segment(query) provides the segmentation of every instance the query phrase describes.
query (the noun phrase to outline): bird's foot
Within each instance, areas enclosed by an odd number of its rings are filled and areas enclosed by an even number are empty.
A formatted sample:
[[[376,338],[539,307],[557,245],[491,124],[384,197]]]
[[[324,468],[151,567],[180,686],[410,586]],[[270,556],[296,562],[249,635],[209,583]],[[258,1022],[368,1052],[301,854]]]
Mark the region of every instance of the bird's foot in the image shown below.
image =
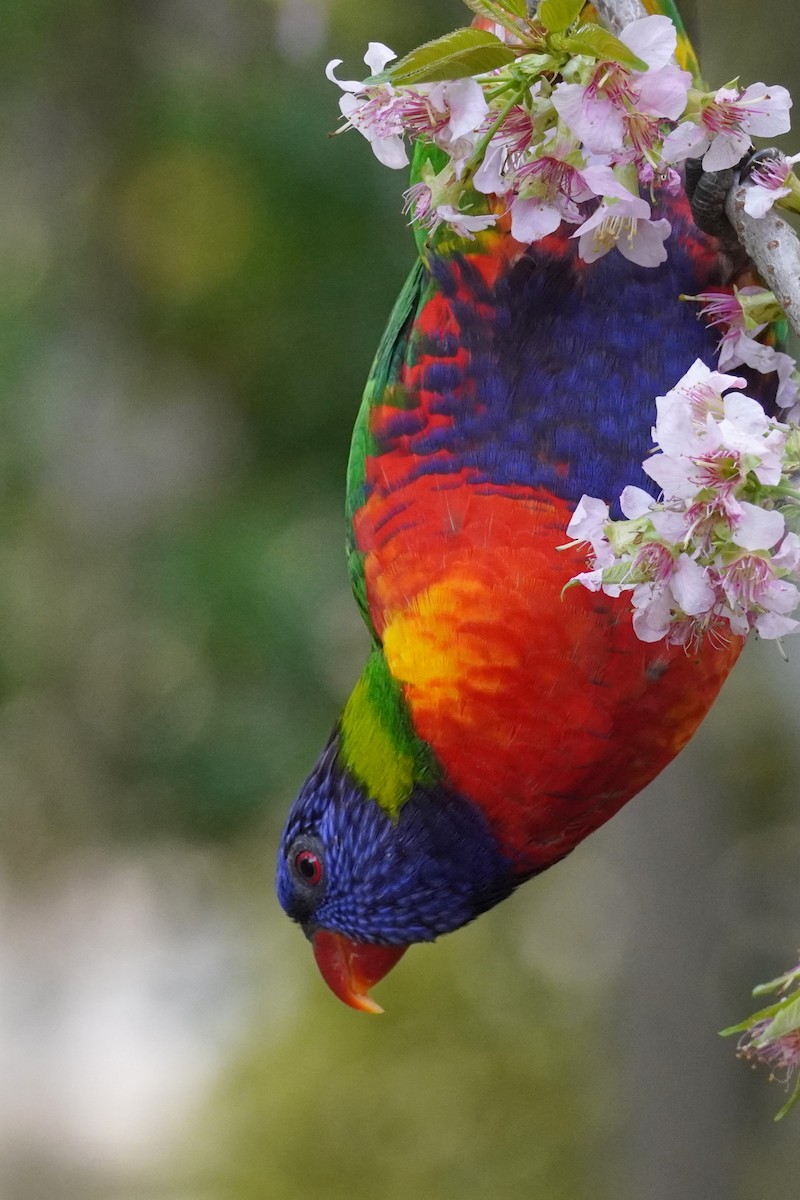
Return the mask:
[[[728,194],[736,182],[746,180],[751,172],[762,163],[780,155],[780,151],[772,146],[749,154],[733,167],[718,171],[704,172],[701,159],[687,159],[685,173],[685,185],[695,223],[700,230],[719,239],[727,248],[737,244],[736,235],[725,213],[725,205]]]

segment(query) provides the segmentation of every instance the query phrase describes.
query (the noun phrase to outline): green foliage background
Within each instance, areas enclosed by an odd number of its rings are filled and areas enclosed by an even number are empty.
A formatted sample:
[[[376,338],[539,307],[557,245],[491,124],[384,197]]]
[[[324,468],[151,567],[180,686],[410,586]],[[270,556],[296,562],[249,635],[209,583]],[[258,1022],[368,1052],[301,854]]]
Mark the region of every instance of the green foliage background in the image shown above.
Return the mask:
[[[36,1046],[38,1068],[11,1064],[0,1110],[12,1119],[0,1142],[2,1192],[13,1200],[60,1196],[355,1200],[507,1196],[751,1199],[788,1186],[795,1132],[768,1125],[780,1098],[738,1069],[714,1031],[747,1011],[749,984],[788,965],[797,936],[796,726],[800,710],[797,668],[755,648],[684,761],[571,860],[462,934],[409,955],[380,992],[389,1014],[376,1022],[339,1008],[315,977],[308,950],[272,901],[272,857],[282,817],[359,670],[367,641],[349,596],[342,550],[342,491],[349,432],[374,348],[413,251],[399,208],[403,179],[379,167],[357,134],[334,138],[338,93],[323,77],[324,62],[341,55],[343,77],[358,76],[367,40],[382,40],[400,52],[465,20],[457,1],[193,0],[6,0],[3,14],[0,206],[0,854],[7,962],[0,1025],[11,1044]],[[797,94],[799,15],[785,0],[702,0],[695,15],[708,79],[784,82]],[[130,1054],[122,1053],[127,1018],[101,1026],[111,990],[150,997]],[[132,1105],[137,1058],[153,1042],[151,1081]],[[66,1054],[67,1031],[85,1027],[85,1052]],[[134,942],[152,968],[125,973]],[[24,1104],[13,1079],[41,1080]],[[113,1124],[106,1095],[128,1116]]]

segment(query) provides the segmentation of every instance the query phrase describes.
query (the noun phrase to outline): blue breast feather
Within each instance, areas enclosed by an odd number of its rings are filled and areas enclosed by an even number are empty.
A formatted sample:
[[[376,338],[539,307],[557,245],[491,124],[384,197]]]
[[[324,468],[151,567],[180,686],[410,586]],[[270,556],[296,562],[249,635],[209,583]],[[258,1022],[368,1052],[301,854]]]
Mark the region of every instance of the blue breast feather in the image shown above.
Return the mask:
[[[696,306],[677,298],[721,283],[708,275],[714,259],[691,255],[688,243],[693,236],[680,215],[669,213],[674,225],[667,262],[657,268],[638,267],[613,251],[591,266],[576,262],[576,244],[565,239],[557,254],[536,244],[490,287],[466,256],[432,259],[428,296],[437,288],[447,299],[461,333],[424,331],[413,325],[408,332],[407,361],[420,363],[423,397],[405,394],[403,407],[382,427],[379,452],[395,449],[401,439],[410,455],[407,479],[434,472],[446,479],[465,470],[470,483],[485,492],[497,485],[532,485],[575,504],[584,492],[613,502],[628,483],[657,492],[640,465],[651,449],[656,396],[672,387],[697,357],[713,366],[717,334],[697,318]],[[459,344],[467,351],[466,367],[452,361]],[[450,416],[448,423],[431,429],[430,414]]]

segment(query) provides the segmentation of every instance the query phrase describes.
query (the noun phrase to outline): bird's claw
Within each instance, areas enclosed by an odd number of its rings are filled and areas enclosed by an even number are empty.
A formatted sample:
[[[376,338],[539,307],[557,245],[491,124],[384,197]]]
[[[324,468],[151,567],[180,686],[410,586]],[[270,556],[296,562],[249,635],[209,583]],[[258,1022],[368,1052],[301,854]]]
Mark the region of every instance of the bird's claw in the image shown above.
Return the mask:
[[[777,159],[781,157],[781,151],[776,147],[767,147],[753,152],[741,160],[736,169],[738,172],[739,182],[747,181],[753,170],[763,163],[772,160]]]
[[[734,167],[712,172],[704,172],[701,159],[690,159],[686,161],[685,186],[695,224],[703,232],[718,239],[726,244],[736,240],[735,233],[725,214],[725,204],[727,196],[734,183]]]
[[[780,156],[780,151],[774,147],[767,147],[747,155],[735,166],[718,171],[707,172],[703,170],[701,159],[687,159],[685,171],[685,186],[694,221],[700,230],[719,239],[727,249],[737,243],[737,238],[725,212],[725,205],[728,194],[735,183],[745,181],[761,163]]]

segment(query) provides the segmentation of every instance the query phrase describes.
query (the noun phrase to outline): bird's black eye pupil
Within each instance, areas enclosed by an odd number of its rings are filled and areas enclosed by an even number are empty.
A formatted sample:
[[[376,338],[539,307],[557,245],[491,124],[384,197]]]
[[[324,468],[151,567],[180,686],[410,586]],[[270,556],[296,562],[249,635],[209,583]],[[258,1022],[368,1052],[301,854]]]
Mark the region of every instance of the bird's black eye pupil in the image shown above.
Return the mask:
[[[320,882],[322,875],[322,865],[318,856],[310,850],[302,850],[295,857],[295,867],[299,875],[309,884],[314,885]]]

